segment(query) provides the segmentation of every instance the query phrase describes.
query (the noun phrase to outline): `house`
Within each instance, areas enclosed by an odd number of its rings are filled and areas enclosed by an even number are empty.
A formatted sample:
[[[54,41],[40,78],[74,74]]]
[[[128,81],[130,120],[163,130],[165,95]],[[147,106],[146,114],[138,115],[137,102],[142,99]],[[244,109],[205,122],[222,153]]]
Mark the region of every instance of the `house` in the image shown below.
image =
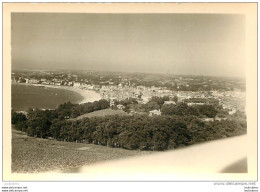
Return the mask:
[[[75,82],[73,86],[76,87],[80,87],[80,83],[79,82]]]
[[[121,110],[125,108],[125,106],[123,105],[119,104],[118,103],[117,108]]]
[[[230,116],[231,115],[233,114],[237,112],[236,111],[235,109],[230,109],[232,110],[228,112]]]
[[[176,105],[176,102],[174,101],[166,101],[165,100],[164,105],[168,105],[171,104]]]
[[[206,103],[198,103],[190,102],[186,104],[189,106],[198,105],[204,105]]]
[[[114,100],[111,100],[110,103],[110,107],[114,106]]]
[[[227,120],[227,118],[223,118],[217,117],[214,119],[217,121]]]
[[[55,85],[60,86],[62,85],[60,84],[62,83],[58,82],[56,83],[55,84]]]
[[[160,115],[161,115],[161,111],[159,110],[151,110],[153,111],[149,111],[149,116]]]
[[[68,86],[73,86],[73,82],[68,82]]]
[[[145,103],[149,102],[149,98],[144,96],[141,97],[142,101],[141,103],[143,104],[147,104]]]
[[[214,121],[214,118],[204,118],[203,120],[206,122],[210,122]]]

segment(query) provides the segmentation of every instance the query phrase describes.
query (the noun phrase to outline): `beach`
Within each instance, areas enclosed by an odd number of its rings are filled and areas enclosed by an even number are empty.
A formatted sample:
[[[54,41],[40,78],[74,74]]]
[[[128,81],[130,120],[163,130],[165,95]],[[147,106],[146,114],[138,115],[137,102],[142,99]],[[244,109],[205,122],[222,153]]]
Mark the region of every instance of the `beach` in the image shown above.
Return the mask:
[[[101,97],[100,93],[97,92],[93,90],[90,90],[82,89],[78,87],[61,86],[50,85],[36,84],[28,84],[30,85],[39,86],[43,86],[51,88],[55,88],[62,89],[66,90],[73,91],[79,94],[83,97],[83,100],[78,103],[80,104],[90,102],[92,102],[97,101],[101,99]]]

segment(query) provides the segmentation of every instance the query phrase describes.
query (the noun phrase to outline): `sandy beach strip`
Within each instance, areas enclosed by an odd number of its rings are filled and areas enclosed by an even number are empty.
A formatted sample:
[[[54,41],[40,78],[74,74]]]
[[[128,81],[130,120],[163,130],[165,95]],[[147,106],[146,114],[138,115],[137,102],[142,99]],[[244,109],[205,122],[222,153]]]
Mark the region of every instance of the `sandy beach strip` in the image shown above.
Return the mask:
[[[101,99],[102,99],[100,93],[97,92],[93,90],[90,90],[82,89],[78,87],[60,86],[54,85],[36,84],[18,83],[16,83],[14,84],[21,85],[35,86],[42,87],[46,87],[51,88],[62,89],[66,90],[73,91],[81,95],[84,98],[78,103],[80,104],[84,103],[97,101]]]

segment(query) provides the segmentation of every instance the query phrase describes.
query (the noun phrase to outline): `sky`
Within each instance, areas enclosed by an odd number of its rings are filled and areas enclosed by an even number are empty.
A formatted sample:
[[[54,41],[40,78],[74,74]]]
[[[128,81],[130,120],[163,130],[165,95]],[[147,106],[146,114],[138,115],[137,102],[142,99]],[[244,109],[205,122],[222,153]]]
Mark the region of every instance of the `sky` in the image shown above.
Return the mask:
[[[198,75],[231,76],[245,77],[245,19],[244,15],[212,14],[95,14],[73,13],[12,13],[11,18],[11,47],[12,69],[30,69],[35,70],[39,69],[52,70],[62,69],[71,70],[98,70],[113,71],[159,73],[166,74]]]

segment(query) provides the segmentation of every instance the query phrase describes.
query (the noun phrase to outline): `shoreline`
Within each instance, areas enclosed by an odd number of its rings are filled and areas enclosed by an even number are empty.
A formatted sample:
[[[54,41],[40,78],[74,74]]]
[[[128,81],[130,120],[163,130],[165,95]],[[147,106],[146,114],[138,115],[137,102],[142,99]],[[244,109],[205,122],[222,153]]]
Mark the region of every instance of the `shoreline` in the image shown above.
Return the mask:
[[[77,87],[60,86],[52,85],[36,84],[18,83],[13,83],[11,84],[22,85],[34,86],[41,87],[41,86],[44,87],[59,89],[65,89],[63,90],[73,91],[77,93],[83,97],[84,98],[80,101],[76,103],[78,104],[82,104],[84,103],[97,101],[101,99],[102,99],[100,93],[97,92],[93,90],[87,90],[81,89]]]

